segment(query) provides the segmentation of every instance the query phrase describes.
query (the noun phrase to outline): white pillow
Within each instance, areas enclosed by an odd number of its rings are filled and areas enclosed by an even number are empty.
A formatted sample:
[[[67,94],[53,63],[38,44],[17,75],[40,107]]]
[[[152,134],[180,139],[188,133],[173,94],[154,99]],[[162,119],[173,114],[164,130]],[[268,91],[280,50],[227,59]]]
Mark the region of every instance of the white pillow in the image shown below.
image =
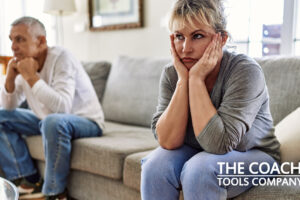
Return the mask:
[[[281,162],[293,162],[297,165],[300,160],[300,107],[288,115],[276,125],[275,130],[275,134],[279,141],[281,145],[280,147],[281,157]]]

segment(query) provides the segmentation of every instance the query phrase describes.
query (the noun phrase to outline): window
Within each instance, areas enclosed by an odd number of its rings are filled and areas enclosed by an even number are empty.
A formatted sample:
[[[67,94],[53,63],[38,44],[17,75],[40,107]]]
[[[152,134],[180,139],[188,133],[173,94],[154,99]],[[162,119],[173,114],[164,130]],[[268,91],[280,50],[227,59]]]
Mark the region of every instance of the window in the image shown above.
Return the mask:
[[[297,11],[298,11],[296,15],[297,22],[296,23],[297,25],[296,30],[295,45],[295,53],[296,55],[300,55],[300,18],[299,20],[300,16],[300,0],[298,0],[297,3]]]
[[[247,54],[253,57],[258,57],[272,55],[291,55],[293,54],[300,55],[300,26],[295,20],[299,18],[295,14],[300,11],[299,0],[290,0],[286,1],[282,0],[227,0],[225,6],[225,11],[227,15],[228,23],[227,28],[232,37],[228,44],[229,48],[237,52]]]
[[[16,19],[22,16],[31,16],[36,18],[40,20],[45,26],[47,33],[47,41],[50,46],[55,44],[55,21],[53,17],[47,14],[43,14],[43,5],[44,1],[36,0],[0,0],[1,9],[0,16],[0,55],[12,55],[11,47],[11,43],[8,37],[9,36],[10,28],[11,23]]]

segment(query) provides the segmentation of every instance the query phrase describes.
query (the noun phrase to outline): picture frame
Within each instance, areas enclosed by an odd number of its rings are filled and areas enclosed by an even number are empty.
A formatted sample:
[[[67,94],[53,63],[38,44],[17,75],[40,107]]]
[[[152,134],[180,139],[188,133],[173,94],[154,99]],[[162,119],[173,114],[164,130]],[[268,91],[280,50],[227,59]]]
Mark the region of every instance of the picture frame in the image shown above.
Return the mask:
[[[143,4],[142,0],[89,0],[89,26],[91,31],[112,30],[125,29],[134,28],[138,28],[143,26]]]

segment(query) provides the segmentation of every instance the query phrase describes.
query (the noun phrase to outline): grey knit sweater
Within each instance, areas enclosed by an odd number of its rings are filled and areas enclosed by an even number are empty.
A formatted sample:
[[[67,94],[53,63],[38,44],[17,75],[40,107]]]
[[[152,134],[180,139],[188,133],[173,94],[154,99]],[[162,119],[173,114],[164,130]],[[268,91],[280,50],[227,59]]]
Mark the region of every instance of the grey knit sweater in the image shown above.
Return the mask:
[[[210,94],[211,101],[217,110],[217,114],[215,114],[198,137],[195,137],[190,114],[189,115],[185,139],[185,144],[204,151],[215,154],[224,154],[232,150],[245,151],[255,148],[262,150],[272,156],[275,160],[280,161],[279,149],[280,145],[274,134],[273,122],[269,107],[269,97],[262,69],[254,60],[245,55],[232,53],[224,51],[220,69],[216,82]],[[153,116],[152,125],[152,130],[156,138],[156,123],[161,115],[167,107],[175,90],[178,77],[174,66],[169,65],[164,68],[160,81],[159,96],[157,110]]]

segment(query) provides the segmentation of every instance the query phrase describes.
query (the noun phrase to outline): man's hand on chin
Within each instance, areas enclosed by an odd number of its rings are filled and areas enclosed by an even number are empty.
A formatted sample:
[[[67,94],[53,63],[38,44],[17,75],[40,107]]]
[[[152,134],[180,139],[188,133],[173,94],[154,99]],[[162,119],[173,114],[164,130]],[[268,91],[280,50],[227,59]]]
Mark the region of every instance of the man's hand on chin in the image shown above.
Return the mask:
[[[7,73],[8,75],[10,71],[10,73],[18,74],[18,72],[16,68],[17,64],[17,59],[18,58],[14,57],[13,58],[9,60],[7,68]]]
[[[17,70],[28,83],[31,87],[39,80],[39,76],[37,75],[37,71],[39,67],[38,63],[34,58],[30,57],[26,58],[25,58],[17,62],[17,67],[16,65]]]

